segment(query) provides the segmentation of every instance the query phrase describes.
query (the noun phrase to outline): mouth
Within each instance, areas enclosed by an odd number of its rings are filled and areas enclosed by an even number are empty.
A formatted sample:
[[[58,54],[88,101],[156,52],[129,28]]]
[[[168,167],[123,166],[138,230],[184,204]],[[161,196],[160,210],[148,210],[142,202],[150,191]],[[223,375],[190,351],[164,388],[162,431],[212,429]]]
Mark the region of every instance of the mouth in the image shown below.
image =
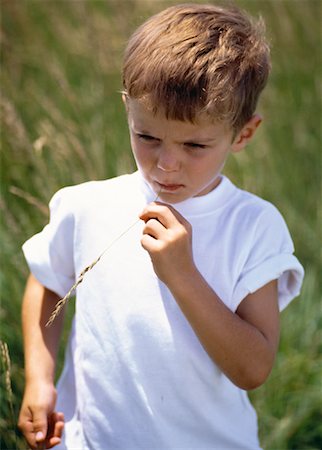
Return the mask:
[[[178,190],[184,186],[181,184],[164,184],[157,181],[156,182],[156,183],[159,187],[162,192],[174,192]]]

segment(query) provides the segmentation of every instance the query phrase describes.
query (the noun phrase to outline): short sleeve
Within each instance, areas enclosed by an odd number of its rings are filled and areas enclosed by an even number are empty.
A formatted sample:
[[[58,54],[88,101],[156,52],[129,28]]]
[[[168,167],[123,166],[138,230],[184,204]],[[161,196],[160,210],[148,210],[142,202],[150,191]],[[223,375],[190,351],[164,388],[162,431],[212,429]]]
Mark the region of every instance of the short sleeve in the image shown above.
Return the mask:
[[[279,309],[282,310],[290,303],[292,299],[299,295],[304,275],[304,271],[302,266],[294,255],[294,247],[290,234],[283,218],[276,208],[271,205],[259,216],[254,229],[254,235],[253,244],[250,250],[242,271],[238,279],[234,289],[232,302],[235,310],[243,299],[249,294],[254,292],[269,282],[276,279],[278,280],[278,295]]]
[[[49,204],[50,210],[50,221],[41,232],[35,235],[25,242],[22,248],[30,270],[40,283],[57,294],[62,297],[68,292],[74,283],[75,276],[73,252],[74,230],[74,216],[71,209],[71,204],[70,197],[67,193],[69,188],[64,188],[55,194]]]

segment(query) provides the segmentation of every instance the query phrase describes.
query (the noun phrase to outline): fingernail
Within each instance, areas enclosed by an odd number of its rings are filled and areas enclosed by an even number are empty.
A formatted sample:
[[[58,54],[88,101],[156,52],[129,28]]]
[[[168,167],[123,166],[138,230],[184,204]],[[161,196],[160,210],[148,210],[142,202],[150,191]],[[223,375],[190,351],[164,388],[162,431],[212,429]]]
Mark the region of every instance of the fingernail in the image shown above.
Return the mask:
[[[44,437],[42,432],[40,431],[39,430],[36,434],[36,438],[35,436],[36,441],[42,440]]]

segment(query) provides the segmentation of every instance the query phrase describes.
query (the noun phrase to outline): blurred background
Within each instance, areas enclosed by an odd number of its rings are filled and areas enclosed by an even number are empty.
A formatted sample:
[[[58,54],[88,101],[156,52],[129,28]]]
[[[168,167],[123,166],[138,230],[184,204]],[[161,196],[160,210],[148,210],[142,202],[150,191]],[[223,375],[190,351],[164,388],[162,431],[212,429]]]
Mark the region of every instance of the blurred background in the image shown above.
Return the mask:
[[[1,0],[1,270],[0,339],[8,345],[11,362],[12,403],[8,383],[8,363],[1,356],[0,419],[1,449],[26,449],[16,425],[23,389],[23,358],[20,313],[21,300],[28,271],[21,250],[22,243],[48,222],[47,203],[60,187],[94,179],[102,179],[135,170],[131,155],[125,115],[120,97],[122,53],[130,35],[145,18],[169,5],[180,3],[175,1],[141,0]],[[236,0],[235,4],[265,19],[272,48],[273,69],[270,83],[263,95],[259,110],[265,119],[254,141],[244,152],[231,158],[225,172],[234,182],[274,203],[284,215],[294,239],[296,253],[307,271],[301,295],[282,314],[282,332],[280,349],[274,369],[267,383],[249,395],[258,410],[261,442],[264,449],[322,449],[322,397],[321,218],[321,107],[319,85],[321,78],[321,0]],[[71,300],[65,328],[65,342],[74,305]],[[61,348],[59,362],[61,369],[63,353]]]

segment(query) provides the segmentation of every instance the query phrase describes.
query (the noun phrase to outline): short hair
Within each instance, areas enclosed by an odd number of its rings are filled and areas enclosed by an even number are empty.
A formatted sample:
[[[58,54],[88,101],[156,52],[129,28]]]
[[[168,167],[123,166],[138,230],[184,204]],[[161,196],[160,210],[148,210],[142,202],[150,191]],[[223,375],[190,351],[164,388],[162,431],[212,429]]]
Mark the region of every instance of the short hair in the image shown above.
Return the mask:
[[[184,4],[170,7],[151,17],[138,28],[129,40],[124,56],[123,73],[123,90],[129,97],[145,101],[155,113],[162,109],[168,119],[195,122],[199,113],[206,113],[215,120],[225,121],[236,130],[241,129],[254,114],[260,94],[266,84],[270,68],[270,57],[269,46],[264,36],[265,27],[262,19],[254,20],[248,14],[236,7],[225,8],[213,5],[191,4]]]

